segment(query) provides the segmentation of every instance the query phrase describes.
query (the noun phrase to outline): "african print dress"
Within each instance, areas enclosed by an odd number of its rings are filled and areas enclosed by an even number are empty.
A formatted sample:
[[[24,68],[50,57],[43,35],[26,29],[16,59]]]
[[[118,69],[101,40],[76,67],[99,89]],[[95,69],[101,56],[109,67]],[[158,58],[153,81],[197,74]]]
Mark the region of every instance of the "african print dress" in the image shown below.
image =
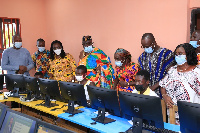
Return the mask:
[[[44,76],[44,78],[49,78],[48,74],[49,64],[48,65],[50,57],[50,52],[48,50],[44,50],[42,54],[39,53],[41,52],[36,51],[38,52],[36,52],[31,56],[34,63],[34,65],[37,73],[38,72],[42,72]]]
[[[200,53],[198,54],[197,55],[198,65],[200,65]]]
[[[95,83],[97,87],[100,87],[109,89],[113,87],[114,81],[114,68],[113,70],[112,65],[109,57],[101,50],[97,48],[93,48],[93,52],[92,50],[91,54],[87,55],[79,61],[78,65],[83,65],[87,67],[87,78]],[[100,73],[95,70],[100,64],[101,68],[101,73]]]
[[[116,76],[118,77],[119,81],[131,82],[135,81],[135,77],[138,71],[139,71],[139,67],[138,64],[137,64],[133,62],[132,61],[130,66],[126,66],[122,69],[119,68],[121,67],[116,67]],[[135,88],[134,86],[122,87],[118,84],[117,89],[119,91],[132,92]]]
[[[53,61],[51,60],[50,59],[49,66],[50,64],[49,73],[53,74],[53,78],[52,78],[53,80],[62,81],[71,82],[73,78],[74,75],[75,77],[75,72],[76,66],[74,58],[68,53],[67,53],[65,57],[62,59],[61,57],[58,59],[55,58]]]

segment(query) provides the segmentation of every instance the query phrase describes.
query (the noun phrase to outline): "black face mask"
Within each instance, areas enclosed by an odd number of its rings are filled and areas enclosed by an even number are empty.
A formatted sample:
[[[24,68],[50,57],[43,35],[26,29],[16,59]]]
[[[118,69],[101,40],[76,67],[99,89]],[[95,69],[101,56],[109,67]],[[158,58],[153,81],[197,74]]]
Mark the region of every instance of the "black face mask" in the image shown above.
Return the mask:
[[[146,90],[145,89],[142,85],[135,85],[136,90],[141,92],[142,91]]]

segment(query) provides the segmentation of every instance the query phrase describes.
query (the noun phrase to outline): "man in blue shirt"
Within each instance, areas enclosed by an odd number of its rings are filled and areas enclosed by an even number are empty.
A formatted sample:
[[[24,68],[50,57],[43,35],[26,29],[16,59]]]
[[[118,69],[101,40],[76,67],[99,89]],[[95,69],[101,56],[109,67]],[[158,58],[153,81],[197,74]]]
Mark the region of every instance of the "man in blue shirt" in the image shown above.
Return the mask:
[[[2,68],[3,70],[7,70],[7,74],[15,74],[17,71],[17,74],[22,74],[30,76],[29,75],[29,70],[31,70],[34,66],[31,56],[29,52],[26,48],[22,48],[22,40],[20,36],[18,35],[14,35],[12,41],[13,39],[13,47],[8,48],[5,50],[4,51],[2,57]]]

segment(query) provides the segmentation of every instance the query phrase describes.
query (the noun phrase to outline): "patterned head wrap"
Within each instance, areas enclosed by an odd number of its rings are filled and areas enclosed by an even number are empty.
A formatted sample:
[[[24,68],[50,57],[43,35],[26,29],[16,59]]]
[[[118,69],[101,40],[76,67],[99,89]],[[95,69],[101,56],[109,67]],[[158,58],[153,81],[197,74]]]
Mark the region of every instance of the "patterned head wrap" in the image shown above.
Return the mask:
[[[116,53],[120,55],[120,56],[126,58],[124,59],[129,59],[130,62],[131,60],[131,56],[130,52],[122,48],[118,48],[115,53],[116,55]]]
[[[85,41],[92,40],[91,36],[87,35],[88,36],[83,36],[82,41]]]

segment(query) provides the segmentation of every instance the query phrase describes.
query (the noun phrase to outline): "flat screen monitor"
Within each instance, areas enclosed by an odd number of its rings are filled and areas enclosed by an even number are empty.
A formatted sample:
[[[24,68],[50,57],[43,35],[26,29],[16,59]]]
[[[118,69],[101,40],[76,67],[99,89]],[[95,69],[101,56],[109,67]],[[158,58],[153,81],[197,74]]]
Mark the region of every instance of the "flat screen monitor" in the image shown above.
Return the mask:
[[[200,104],[192,103],[184,101],[177,101],[178,109],[179,116],[180,126],[181,133],[200,133]]]
[[[1,103],[0,104],[0,128],[1,130],[2,124],[6,114],[6,109],[9,107]]]
[[[43,121],[38,121],[37,124],[37,128],[36,133],[75,133],[73,131],[60,127],[59,127],[55,125],[50,124]]]
[[[73,101],[81,106],[85,106],[85,107],[87,106],[87,102],[84,88],[84,85],[79,84],[75,83],[72,83],[60,81],[59,83],[61,92],[61,94],[64,100],[67,102],[70,100]]]
[[[4,80],[4,75],[2,73],[0,76],[0,90],[3,90]]]
[[[93,86],[87,86],[87,88],[90,100],[91,100],[91,107],[95,109],[102,108],[106,108],[104,109],[110,113],[110,114],[118,116],[121,116],[119,104],[118,100],[117,91],[109,89],[102,88]]]
[[[1,130],[2,133],[10,133],[14,132],[21,133],[35,133],[36,127],[36,119],[24,114],[14,111],[13,111],[9,109],[7,109],[7,112],[4,120],[3,123]]]
[[[162,111],[161,103],[161,99],[158,97],[151,96],[139,94],[132,93],[119,91],[119,97],[120,105],[122,116],[123,117],[127,119],[132,119],[133,117],[133,120],[138,118],[139,119],[141,120],[140,123],[140,124],[144,124],[142,122],[146,122],[147,125],[154,126],[158,128],[163,129],[164,127]]]
[[[31,100],[31,95],[34,95],[34,97],[38,97],[40,94],[39,89],[39,85],[37,79],[38,78],[28,76],[24,76],[24,78],[26,90],[28,90],[27,100]]]
[[[9,90],[13,90],[14,87],[19,88],[25,88],[24,79],[23,75],[21,74],[7,74],[5,75],[6,83],[6,88]]]
[[[55,80],[45,79],[39,78],[38,81],[39,81],[39,85],[41,94],[45,95],[45,104],[44,106],[50,107],[55,106],[58,104],[54,104],[54,105],[50,103],[50,99],[53,99],[61,101],[62,100],[61,98],[60,91],[58,86],[58,82]]]

